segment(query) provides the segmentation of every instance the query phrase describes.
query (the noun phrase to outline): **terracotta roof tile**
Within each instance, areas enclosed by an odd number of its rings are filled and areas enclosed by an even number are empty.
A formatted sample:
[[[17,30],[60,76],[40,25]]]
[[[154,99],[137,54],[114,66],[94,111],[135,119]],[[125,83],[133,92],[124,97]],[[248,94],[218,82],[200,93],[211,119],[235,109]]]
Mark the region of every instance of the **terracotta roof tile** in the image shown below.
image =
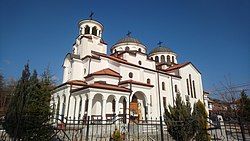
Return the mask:
[[[73,90],[71,91],[74,92],[88,88],[92,88],[103,89],[112,90],[126,92],[130,92],[130,90],[126,88],[121,86],[108,84],[97,82],[96,82],[92,84],[87,84],[81,88]]]
[[[166,69],[167,72],[170,71],[181,68],[191,63],[192,62],[186,62],[184,63],[175,65]]]
[[[150,87],[154,87],[154,85],[149,84],[145,83],[132,80],[124,80],[126,81],[122,81],[118,84],[120,85],[130,83],[138,85]]]
[[[117,77],[121,77],[121,75],[117,72],[109,68],[107,68],[102,70],[89,74],[90,75],[86,76],[86,78],[90,77],[94,75],[107,75]]]

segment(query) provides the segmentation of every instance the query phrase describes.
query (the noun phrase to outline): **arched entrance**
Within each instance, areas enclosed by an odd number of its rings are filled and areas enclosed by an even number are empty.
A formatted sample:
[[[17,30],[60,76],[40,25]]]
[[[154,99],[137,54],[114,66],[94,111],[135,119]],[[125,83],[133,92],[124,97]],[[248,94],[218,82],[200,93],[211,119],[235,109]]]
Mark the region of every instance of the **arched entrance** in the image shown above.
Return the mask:
[[[139,122],[141,120],[146,120],[147,109],[146,100],[145,94],[143,92],[137,91],[139,92],[135,92],[132,96],[130,104],[130,115],[131,119],[137,121],[135,122]]]

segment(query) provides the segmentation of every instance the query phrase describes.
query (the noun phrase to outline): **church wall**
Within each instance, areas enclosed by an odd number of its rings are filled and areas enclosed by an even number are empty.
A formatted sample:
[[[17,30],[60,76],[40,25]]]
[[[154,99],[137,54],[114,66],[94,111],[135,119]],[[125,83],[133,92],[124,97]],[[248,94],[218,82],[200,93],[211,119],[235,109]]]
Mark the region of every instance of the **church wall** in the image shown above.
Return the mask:
[[[189,86],[189,91],[190,93],[189,98],[191,103],[194,103],[198,101],[199,98],[203,103],[203,91],[201,78],[201,74],[191,65],[188,65],[180,69],[180,75],[182,76],[182,80],[181,81],[183,93],[185,93],[185,95],[188,95],[187,88],[186,78],[187,79],[189,79],[189,74],[191,74],[191,80],[195,82],[195,86],[196,98],[192,98],[191,96],[190,83]],[[193,85],[192,83],[192,91],[194,95],[194,90]],[[192,104],[191,106],[193,106]]]
[[[73,59],[72,62],[72,76],[71,80],[82,80],[83,79],[84,65],[82,60],[77,59]]]
[[[148,68],[149,69],[155,69],[155,63],[152,61],[147,59],[147,56],[143,54],[138,53],[137,52],[135,56],[128,53],[125,53],[123,56],[125,60],[127,60],[129,62],[139,66]],[[141,61],[141,65],[140,66],[139,61]]]

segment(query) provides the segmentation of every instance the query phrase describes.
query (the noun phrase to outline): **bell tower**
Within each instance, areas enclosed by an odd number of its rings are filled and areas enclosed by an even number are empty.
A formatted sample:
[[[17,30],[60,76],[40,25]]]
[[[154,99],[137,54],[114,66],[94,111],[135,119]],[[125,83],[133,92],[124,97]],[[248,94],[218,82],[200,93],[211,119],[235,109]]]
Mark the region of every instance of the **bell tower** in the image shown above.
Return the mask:
[[[88,55],[91,55],[91,51],[107,54],[107,44],[103,41],[102,37],[103,29],[104,31],[103,25],[99,22],[95,20],[93,20],[92,15],[93,17],[93,13],[90,14],[89,19],[83,20],[82,20],[78,23],[79,31],[79,35],[76,40],[76,42],[73,46],[73,54],[78,55],[80,55],[80,58],[83,58]]]

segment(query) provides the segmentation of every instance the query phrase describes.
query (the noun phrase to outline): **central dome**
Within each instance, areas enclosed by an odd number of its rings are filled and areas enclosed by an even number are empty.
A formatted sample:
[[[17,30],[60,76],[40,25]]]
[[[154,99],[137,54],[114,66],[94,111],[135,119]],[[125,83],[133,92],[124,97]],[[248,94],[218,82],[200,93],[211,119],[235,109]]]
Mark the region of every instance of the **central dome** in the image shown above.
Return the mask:
[[[159,46],[155,48],[148,54],[151,54],[161,52],[173,52],[170,48],[163,46]]]
[[[116,44],[125,43],[136,43],[141,44],[141,42],[137,39],[134,38],[130,36],[127,36],[119,40],[118,41]]]

